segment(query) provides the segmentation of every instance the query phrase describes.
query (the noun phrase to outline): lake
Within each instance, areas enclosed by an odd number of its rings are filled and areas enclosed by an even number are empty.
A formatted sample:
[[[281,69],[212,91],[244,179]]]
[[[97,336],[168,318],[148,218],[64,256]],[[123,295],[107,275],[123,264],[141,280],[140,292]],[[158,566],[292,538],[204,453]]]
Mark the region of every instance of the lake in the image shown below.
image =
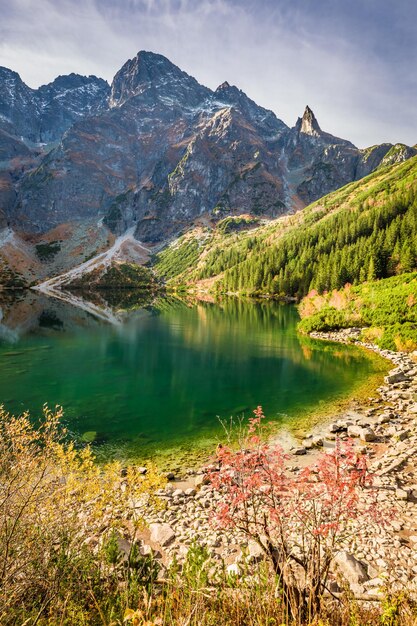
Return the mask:
[[[223,435],[219,420],[249,414],[258,405],[262,405],[268,419],[293,431],[304,428],[319,415],[335,410],[337,406],[377,385],[386,367],[382,359],[355,347],[316,341],[296,334],[298,315],[295,307],[272,302],[254,302],[229,298],[219,303],[182,301],[174,298],[160,298],[153,302],[138,301],[137,294],[106,295],[106,301],[99,295],[92,301],[76,299],[82,307],[27,291],[18,298],[10,298],[1,303],[0,344],[0,400],[9,411],[17,413],[28,410],[35,416],[40,414],[43,403],[63,405],[65,412],[65,422],[73,433],[93,443],[98,455],[143,459],[150,456],[159,456],[167,465],[189,463],[203,450],[211,450]]]

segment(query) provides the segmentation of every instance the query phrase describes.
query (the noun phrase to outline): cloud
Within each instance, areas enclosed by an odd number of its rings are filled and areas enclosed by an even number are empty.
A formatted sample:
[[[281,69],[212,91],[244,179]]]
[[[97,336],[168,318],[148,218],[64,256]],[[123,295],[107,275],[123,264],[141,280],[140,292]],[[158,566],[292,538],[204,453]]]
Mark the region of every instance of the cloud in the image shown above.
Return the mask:
[[[162,53],[201,82],[213,88],[225,80],[236,84],[261,105],[271,109],[288,124],[292,125],[307,103],[313,108],[323,128],[363,146],[384,141],[416,143],[417,139],[417,122],[414,111],[417,92],[417,81],[412,62],[415,58],[417,11],[409,0],[366,0],[351,0],[347,3],[340,0],[245,0],[36,0],[15,0],[3,9],[0,27],[0,63],[18,71],[29,85],[34,86],[50,81],[57,75],[73,71],[85,74],[93,73],[109,80],[126,60],[143,48]]]

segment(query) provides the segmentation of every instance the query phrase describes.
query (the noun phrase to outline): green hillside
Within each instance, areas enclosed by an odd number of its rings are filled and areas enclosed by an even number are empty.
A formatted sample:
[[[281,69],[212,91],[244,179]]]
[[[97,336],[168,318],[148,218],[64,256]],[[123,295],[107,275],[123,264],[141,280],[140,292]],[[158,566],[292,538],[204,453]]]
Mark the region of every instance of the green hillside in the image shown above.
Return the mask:
[[[381,169],[365,178],[328,195],[296,214],[259,225],[248,220],[244,231],[241,218],[229,218],[227,227],[220,221],[216,228],[200,227],[191,230],[160,253],[154,260],[155,270],[172,286],[254,295],[291,296],[300,299],[313,289],[321,292],[340,288],[347,283],[358,284],[365,281],[383,278],[417,269],[417,156],[404,163]],[[239,227],[233,228],[230,219],[235,219]]]
[[[373,342],[384,348],[394,350],[412,351],[417,349],[417,273],[409,273],[377,281],[372,281],[356,286],[346,285],[343,289],[334,291],[321,295],[314,291],[304,298],[299,308],[302,319],[299,325],[299,330],[306,333],[314,331],[325,331],[355,326],[363,327],[362,339]]]

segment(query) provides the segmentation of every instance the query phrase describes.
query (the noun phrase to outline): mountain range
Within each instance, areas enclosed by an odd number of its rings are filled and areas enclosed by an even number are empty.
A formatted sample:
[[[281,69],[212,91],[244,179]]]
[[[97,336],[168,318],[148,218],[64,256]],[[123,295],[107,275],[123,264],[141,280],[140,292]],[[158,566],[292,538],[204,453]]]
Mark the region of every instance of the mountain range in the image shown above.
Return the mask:
[[[95,258],[110,258],[106,251],[124,246],[126,257],[142,263],[151,253],[191,227],[200,224],[212,226],[227,217],[243,215],[265,220],[296,212],[311,202],[384,166],[403,161],[417,154],[416,148],[400,144],[384,144],[361,149],[322,130],[312,110],[308,106],[291,129],[271,111],[259,106],[238,88],[225,81],[213,92],[159,54],[142,51],[122,66],[110,85],[99,77],[75,75],[60,76],[51,83],[35,90],[28,87],[16,72],[0,67],[0,259],[0,281],[12,284],[16,276],[29,283],[59,274]]]

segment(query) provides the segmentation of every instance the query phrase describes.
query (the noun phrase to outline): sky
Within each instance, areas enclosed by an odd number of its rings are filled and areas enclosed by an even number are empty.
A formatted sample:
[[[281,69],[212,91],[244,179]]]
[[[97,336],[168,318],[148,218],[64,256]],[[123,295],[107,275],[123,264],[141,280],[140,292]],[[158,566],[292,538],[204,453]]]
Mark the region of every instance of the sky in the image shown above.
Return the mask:
[[[161,53],[202,83],[214,89],[225,80],[239,87],[259,104],[274,111],[288,126],[293,126],[307,104],[312,108],[323,130],[352,141],[360,148],[384,142],[417,144],[417,0],[0,0],[0,64],[18,72],[31,88],[49,82],[58,75],[72,72],[97,75],[111,81],[117,70],[141,49]]]

